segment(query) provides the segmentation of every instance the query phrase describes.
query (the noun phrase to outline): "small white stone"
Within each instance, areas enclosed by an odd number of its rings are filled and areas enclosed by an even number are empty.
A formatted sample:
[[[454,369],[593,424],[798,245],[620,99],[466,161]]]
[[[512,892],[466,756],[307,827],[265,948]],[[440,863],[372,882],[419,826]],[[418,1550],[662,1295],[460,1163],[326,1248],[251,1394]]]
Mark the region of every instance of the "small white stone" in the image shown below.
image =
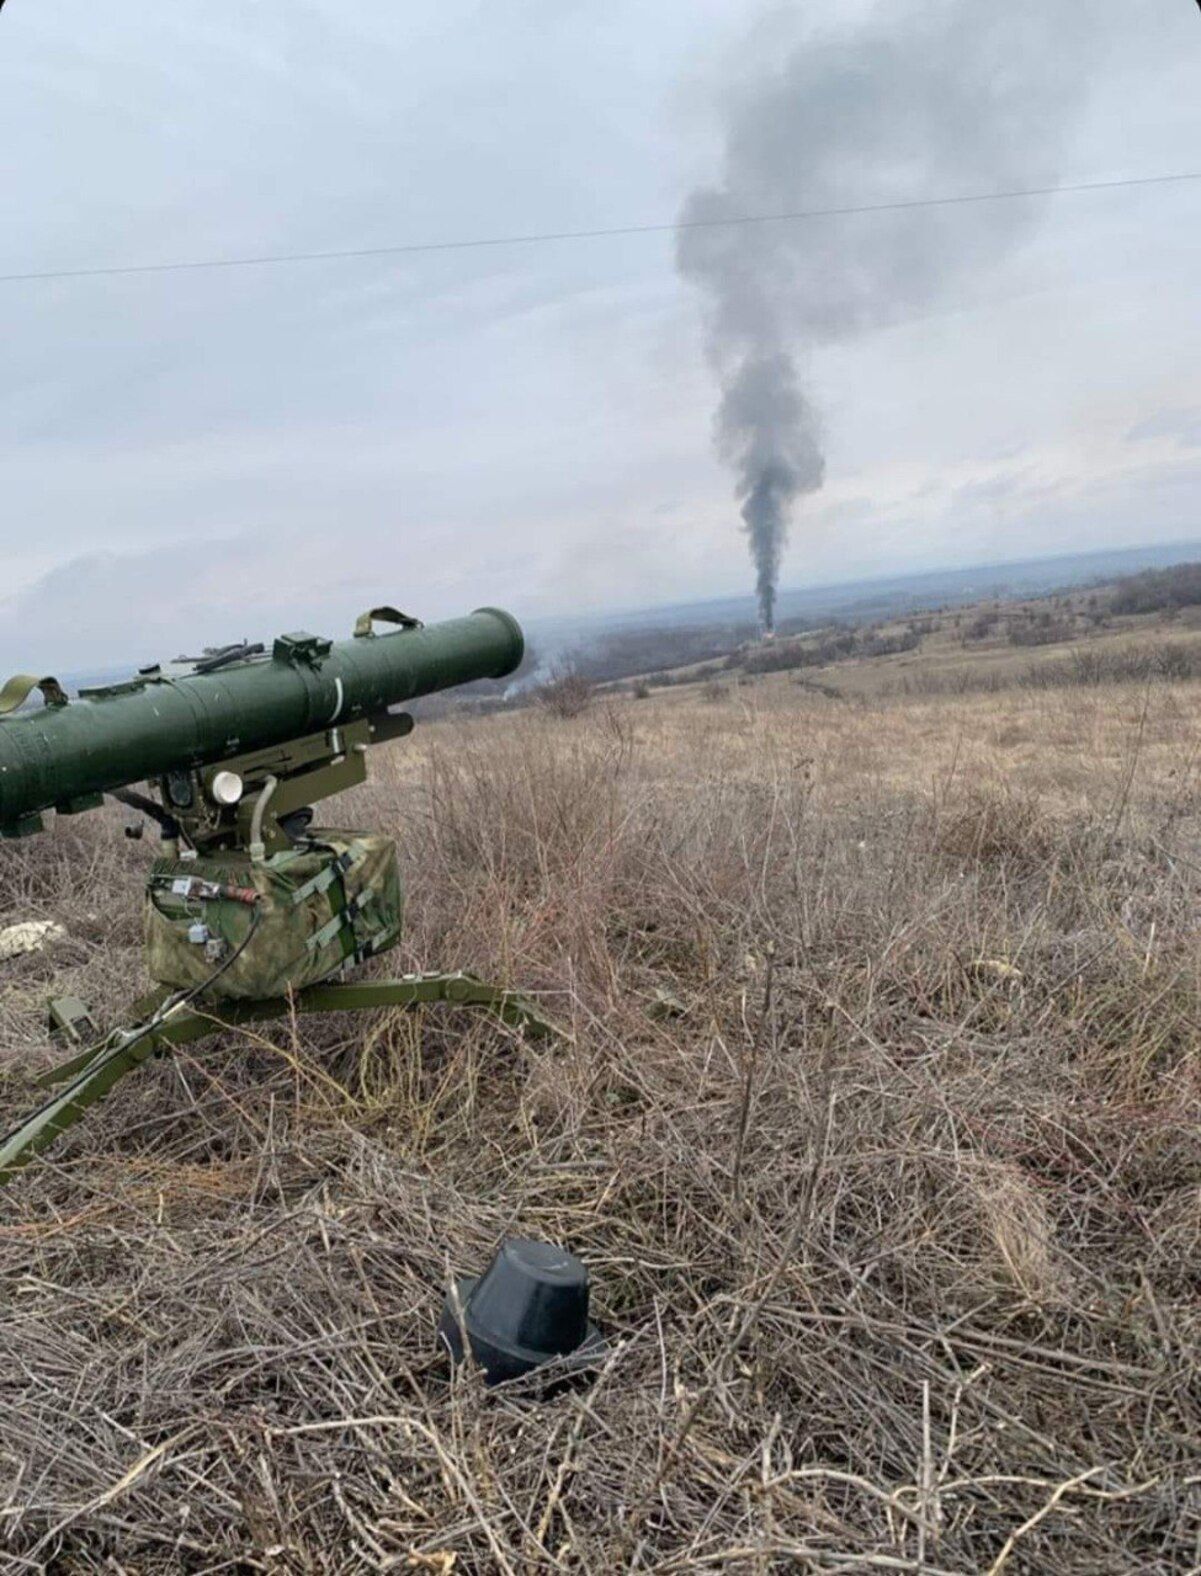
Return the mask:
[[[0,961],[41,950],[52,943],[64,938],[67,934],[64,927],[53,921],[29,921],[0,930]]]

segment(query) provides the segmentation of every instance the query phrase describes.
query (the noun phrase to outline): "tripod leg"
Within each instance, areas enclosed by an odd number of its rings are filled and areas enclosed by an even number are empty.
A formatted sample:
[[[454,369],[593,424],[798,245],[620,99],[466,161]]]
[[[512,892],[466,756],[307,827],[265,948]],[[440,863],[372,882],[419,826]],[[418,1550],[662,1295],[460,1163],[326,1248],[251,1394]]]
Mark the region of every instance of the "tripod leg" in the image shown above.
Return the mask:
[[[534,1038],[556,1035],[566,1039],[566,1033],[544,1017],[532,1003],[518,992],[491,985],[464,971],[403,976],[398,979],[317,985],[298,994],[296,1005],[300,1012],[357,1010],[441,1002],[489,1009],[512,1027],[523,1029]]]
[[[169,991],[156,991],[136,1002],[133,1015],[146,1021],[123,1034],[117,1032],[42,1077],[43,1085],[66,1084],[63,1089],[0,1140],[0,1184],[63,1131],[76,1123],[88,1108],[103,1099],[116,1082],[155,1053],[191,1043],[240,1024],[284,1017],[292,1009],[304,1014],[337,1011],[354,1011],[442,1002],[492,1010],[505,1022],[536,1037],[562,1033],[518,993],[488,984],[462,972],[414,975],[388,980],[314,986],[297,994],[291,1003],[286,999],[222,1002],[219,1012],[188,1009],[181,1005],[154,1021]]]
[[[42,1082],[65,1082],[64,1088],[0,1140],[0,1185],[8,1180],[12,1174],[59,1134],[77,1122],[88,1108],[102,1099],[120,1078],[150,1057],[157,1050],[209,1035],[222,1026],[197,1014],[181,1012],[173,1019],[169,1013],[160,1023],[153,1019],[123,1034],[114,1034],[64,1067],[54,1069]]]

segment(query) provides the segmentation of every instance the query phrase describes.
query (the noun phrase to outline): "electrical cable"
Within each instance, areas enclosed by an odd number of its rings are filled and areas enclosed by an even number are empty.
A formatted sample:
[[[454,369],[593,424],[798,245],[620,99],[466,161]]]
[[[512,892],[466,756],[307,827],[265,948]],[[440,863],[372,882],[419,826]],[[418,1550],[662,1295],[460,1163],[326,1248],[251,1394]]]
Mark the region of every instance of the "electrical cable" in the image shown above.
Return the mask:
[[[376,258],[672,233],[694,230],[730,228],[892,212],[1194,182],[1201,179],[1201,171],[994,191],[797,210],[766,214],[737,215],[726,218],[649,223],[580,230],[550,231],[369,247],[134,264],[29,271],[0,274],[0,284],[220,270],[314,262]]]

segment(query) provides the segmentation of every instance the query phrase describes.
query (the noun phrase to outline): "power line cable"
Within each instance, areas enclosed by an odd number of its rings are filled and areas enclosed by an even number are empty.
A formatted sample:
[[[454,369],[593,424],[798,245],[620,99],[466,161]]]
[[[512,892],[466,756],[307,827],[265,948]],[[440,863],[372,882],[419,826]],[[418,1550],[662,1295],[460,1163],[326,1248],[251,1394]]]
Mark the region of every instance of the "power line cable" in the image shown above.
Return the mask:
[[[0,274],[0,284],[157,274],[410,255],[671,233],[699,229],[717,229],[1002,201],[1038,197],[1155,186],[1201,180],[1201,172],[1178,173],[1047,186],[810,209],[712,219],[662,222],[579,230],[565,230],[397,244],[385,246],[149,263],[43,270]]]

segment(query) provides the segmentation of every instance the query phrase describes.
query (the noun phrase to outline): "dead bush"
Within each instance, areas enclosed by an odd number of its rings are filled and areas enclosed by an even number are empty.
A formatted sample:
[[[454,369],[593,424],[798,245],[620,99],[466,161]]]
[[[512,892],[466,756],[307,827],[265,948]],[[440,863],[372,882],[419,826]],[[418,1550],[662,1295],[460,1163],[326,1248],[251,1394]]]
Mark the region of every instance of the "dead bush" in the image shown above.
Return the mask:
[[[977,787],[970,790],[937,814],[936,846],[942,854],[954,860],[985,864],[1003,861],[1023,865],[1038,864],[1047,858],[1054,836],[1036,796],[1019,789]]]
[[[593,696],[593,683],[578,671],[569,671],[554,676],[535,691],[536,702],[542,710],[559,719],[570,720],[582,716],[590,706]]]
[[[1201,870],[1192,764],[1201,750],[1201,697],[1082,690],[835,704],[768,679],[713,710],[660,690],[645,706],[595,705],[570,728],[545,710],[424,724],[409,741],[372,752],[373,782],[336,805],[337,822],[396,832],[409,895],[408,931],[390,969],[465,967],[534,991],[568,1034],[545,1044],[454,1009],[279,1022],[228,1034],[138,1070],[7,1189],[0,1229],[0,1452],[6,1488],[0,1546],[13,1571],[264,1572],[741,1570],[1166,1572],[1193,1567],[1201,1528],[1197,1188],[1201,1170],[1201,978],[1195,965]],[[0,853],[0,914],[58,920],[70,941],[0,973],[0,1053],[7,1068],[43,1067],[42,996],[77,989],[109,1023],[143,984],[134,922],[144,850],[123,844],[118,818],[93,815]],[[451,1274],[477,1272],[506,1232],[563,1241],[585,1258],[612,1356],[594,1385],[540,1402],[519,1386],[486,1395],[437,1357],[433,1329]],[[1012,728],[1041,746],[1015,780]],[[15,1073],[3,1085],[12,1106],[30,1094]]]

